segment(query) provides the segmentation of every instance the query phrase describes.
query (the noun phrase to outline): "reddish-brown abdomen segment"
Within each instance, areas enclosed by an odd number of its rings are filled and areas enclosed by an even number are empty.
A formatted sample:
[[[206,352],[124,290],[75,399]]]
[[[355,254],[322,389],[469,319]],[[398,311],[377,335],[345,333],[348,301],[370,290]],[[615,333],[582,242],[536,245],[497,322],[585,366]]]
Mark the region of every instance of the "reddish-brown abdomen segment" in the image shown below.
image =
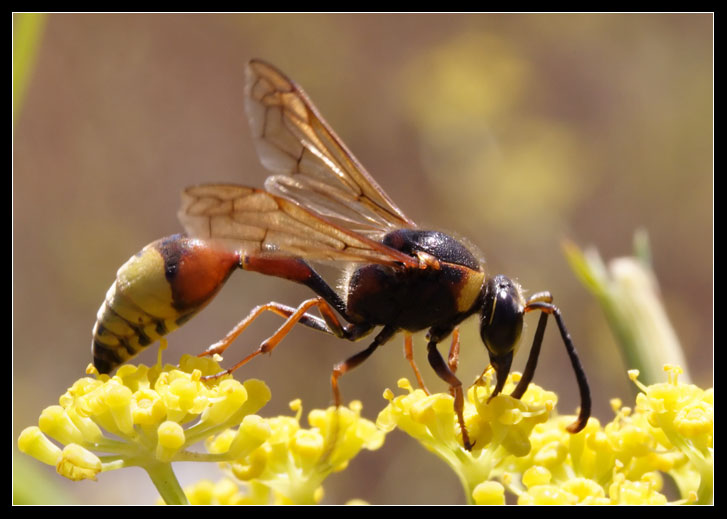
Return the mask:
[[[183,235],[174,235],[156,241],[148,245],[130,259],[118,270],[116,279],[108,291],[104,302],[99,309],[93,332],[92,351],[96,368],[102,373],[108,373],[168,333],[179,327],[205,306],[217,293],[240,262],[239,253],[222,248],[204,240],[189,238]]]

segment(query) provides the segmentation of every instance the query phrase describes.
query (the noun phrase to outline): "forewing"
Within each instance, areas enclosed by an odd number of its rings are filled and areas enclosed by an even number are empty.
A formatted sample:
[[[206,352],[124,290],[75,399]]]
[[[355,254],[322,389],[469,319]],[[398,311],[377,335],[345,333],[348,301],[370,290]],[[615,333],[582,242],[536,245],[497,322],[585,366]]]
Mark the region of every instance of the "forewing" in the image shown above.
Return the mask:
[[[210,239],[247,254],[262,253],[283,253],[310,260],[368,262],[416,267],[418,263],[414,258],[344,228],[334,225],[291,201],[259,189],[235,185],[211,184],[189,187],[182,194],[182,207],[179,214],[180,221],[191,236]]]
[[[265,185],[268,191],[287,198],[348,228],[371,236],[398,228],[415,226],[392,201],[365,170],[323,119],[301,88],[273,66],[258,60],[253,60],[248,64],[245,104],[257,151],[263,165],[275,174],[268,178]]]

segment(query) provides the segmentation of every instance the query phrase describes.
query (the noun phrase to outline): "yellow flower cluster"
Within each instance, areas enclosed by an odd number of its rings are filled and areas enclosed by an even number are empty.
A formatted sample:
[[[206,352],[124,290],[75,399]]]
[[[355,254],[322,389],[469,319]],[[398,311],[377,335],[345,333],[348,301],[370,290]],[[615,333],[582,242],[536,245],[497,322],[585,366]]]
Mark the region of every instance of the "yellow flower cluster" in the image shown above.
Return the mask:
[[[667,365],[663,368],[668,373],[668,382],[645,386],[636,380],[638,372],[629,372],[630,376],[641,390],[636,400],[635,414],[642,417],[654,434],[655,443],[654,448],[661,454],[659,458],[663,463],[663,468],[658,469],[669,473],[673,477],[683,496],[688,498],[695,493],[699,503],[707,503],[711,501],[713,492],[713,452],[714,395],[713,387],[704,391],[695,385],[680,383],[678,379],[683,370],[679,366]]]
[[[398,386],[408,392],[397,397],[388,389],[384,396],[390,403],[378,416],[377,425],[388,432],[396,427],[418,440],[423,446],[445,461],[459,477],[469,501],[475,503],[504,504],[504,489],[498,483],[481,485],[499,474],[502,463],[510,456],[521,456],[530,451],[529,435],[535,426],[546,421],[557,400],[556,395],[531,384],[521,401],[502,394],[487,402],[492,388],[492,376],[489,370],[480,382],[468,389],[464,412],[465,424],[475,448],[469,453],[462,446],[461,432],[453,408],[453,397],[447,394],[427,395],[422,389],[413,389],[408,379],[400,379]],[[513,372],[508,378],[504,392],[511,392],[521,375]]]
[[[390,389],[383,394],[389,402],[374,423],[361,417],[361,403],[308,412],[308,428],[301,427],[302,405],[298,399],[290,404],[294,415],[263,418],[255,414],[271,397],[264,383],[253,379],[241,384],[229,376],[207,381],[202,377],[220,372],[220,366],[212,359],[184,356],[178,366],[122,366],[114,377],[96,374],[79,380],[59,399],[59,403],[42,411],[38,425],[23,430],[18,442],[21,451],[57,468],[58,473],[72,480],[95,479],[99,472],[131,466],[144,467],[166,503],[226,504],[310,504],[322,501],[322,483],[329,474],[345,469],[351,459],[363,449],[376,450],[382,445],[386,432],[398,427],[446,462],[459,477],[470,504],[505,504],[507,491],[516,496],[518,504],[665,504],[669,501],[662,491],[662,475],[671,475],[682,495],[678,503],[711,503],[713,491],[713,391],[678,382],[680,369],[667,365],[668,382],[646,386],[636,380],[638,373],[629,373],[641,391],[633,408],[612,401],[615,418],[603,427],[594,417],[578,435],[565,430],[573,418],[553,414],[558,397],[532,383],[519,401],[508,396],[521,376],[512,372],[502,393],[488,402],[494,384],[490,371],[468,390],[463,417],[475,448],[465,451],[450,394],[428,395],[402,378],[398,385],[405,391],[396,397]],[[221,462],[229,477],[217,483],[203,481],[182,492],[170,467],[177,461]],[[204,439],[208,453],[188,449]]]
[[[532,451],[526,456],[506,460],[502,476],[509,489],[518,496],[518,504],[591,504],[596,505],[619,504],[666,504],[666,497],[660,493],[662,481],[657,468],[657,460],[649,446],[649,433],[631,424],[621,423],[619,416],[603,429],[597,420],[592,418],[585,429],[576,435],[569,434],[565,429],[569,422],[561,416],[535,428],[531,437]]]
[[[222,430],[238,425],[236,442],[238,452],[252,450],[265,440],[254,425],[256,412],[270,399],[270,391],[262,381],[250,380],[242,384],[230,376],[203,382],[202,377],[220,372],[221,368],[211,359],[183,356],[178,367],[156,365],[152,367],[126,365],[121,367],[115,376],[100,375],[89,367],[89,373],[97,376],[78,379],[60,399],[59,404],[48,407],[42,412],[37,426],[25,428],[18,441],[19,449],[47,464],[55,465],[59,474],[73,480],[95,479],[98,472],[130,466],[144,467],[156,482],[162,480],[155,472],[166,472],[171,461],[217,461],[188,450],[188,447]],[[167,488],[159,491],[175,493],[179,490]],[[65,446],[62,450],[52,439]]]
[[[325,410],[313,410],[308,414],[309,429],[302,428],[300,424],[302,409],[300,400],[290,403],[295,416],[282,416],[261,420],[258,426],[269,431],[266,439],[255,450],[237,453],[233,460],[224,464],[235,479],[249,483],[249,492],[236,494],[242,501],[259,503],[262,498],[266,504],[293,503],[298,504],[319,503],[323,495],[321,485],[324,479],[333,472],[345,469],[349,461],[363,449],[376,450],[383,444],[384,434],[373,422],[360,417],[361,402],[352,402],[350,407],[331,407]],[[225,431],[206,442],[210,453],[229,453],[235,437],[234,431]],[[261,492],[260,485],[268,488],[271,492]]]
[[[662,493],[662,472],[672,476],[680,489],[682,498],[679,502],[710,503],[712,493],[713,391],[678,383],[678,368],[666,367],[670,374],[669,383],[641,386],[635,409],[624,407],[617,401],[613,402],[616,418],[604,427],[593,417],[582,432],[572,435],[565,430],[573,417],[549,417],[557,398],[532,383],[520,402],[502,394],[487,404],[491,379],[470,388],[465,406],[465,423],[475,444],[471,453],[463,449],[451,397],[443,394],[427,396],[422,390],[414,390],[405,378],[398,384],[408,392],[396,397],[389,391],[384,395],[391,403],[379,416],[378,423],[383,429],[400,428],[449,464],[461,480],[469,502],[480,504],[505,504],[505,489],[515,494],[519,504],[667,504],[667,499]],[[515,372],[507,381],[510,388],[520,377]]]

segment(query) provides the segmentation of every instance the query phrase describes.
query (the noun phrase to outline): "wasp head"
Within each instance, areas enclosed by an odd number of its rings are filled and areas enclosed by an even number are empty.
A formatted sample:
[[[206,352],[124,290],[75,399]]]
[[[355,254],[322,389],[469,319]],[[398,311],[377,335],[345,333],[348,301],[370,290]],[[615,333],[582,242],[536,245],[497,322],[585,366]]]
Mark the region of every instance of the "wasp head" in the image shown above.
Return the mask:
[[[494,397],[501,392],[510,370],[511,362],[519,341],[523,325],[523,317],[525,305],[519,285],[503,275],[497,275],[486,282],[484,289],[484,300],[480,317],[480,334],[490,356],[490,362],[496,372],[497,380],[496,386],[490,398]]]

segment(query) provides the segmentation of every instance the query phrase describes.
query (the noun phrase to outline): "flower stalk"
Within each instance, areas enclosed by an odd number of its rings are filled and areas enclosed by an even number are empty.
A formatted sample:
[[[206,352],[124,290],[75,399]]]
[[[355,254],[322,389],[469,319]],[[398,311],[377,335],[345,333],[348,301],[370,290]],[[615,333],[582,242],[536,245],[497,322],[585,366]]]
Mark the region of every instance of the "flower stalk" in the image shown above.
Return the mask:
[[[563,248],[571,267],[586,288],[593,294],[600,305],[615,337],[625,363],[631,369],[638,369],[645,383],[652,384],[661,379],[661,368],[666,364],[678,365],[686,369],[687,364],[680,343],[667,315],[660,296],[658,282],[651,268],[651,258],[647,234],[640,230],[634,237],[634,256],[614,259],[605,264],[595,247],[582,252],[576,245],[569,242],[564,243]],[[689,382],[689,375],[685,373],[683,378]]]

